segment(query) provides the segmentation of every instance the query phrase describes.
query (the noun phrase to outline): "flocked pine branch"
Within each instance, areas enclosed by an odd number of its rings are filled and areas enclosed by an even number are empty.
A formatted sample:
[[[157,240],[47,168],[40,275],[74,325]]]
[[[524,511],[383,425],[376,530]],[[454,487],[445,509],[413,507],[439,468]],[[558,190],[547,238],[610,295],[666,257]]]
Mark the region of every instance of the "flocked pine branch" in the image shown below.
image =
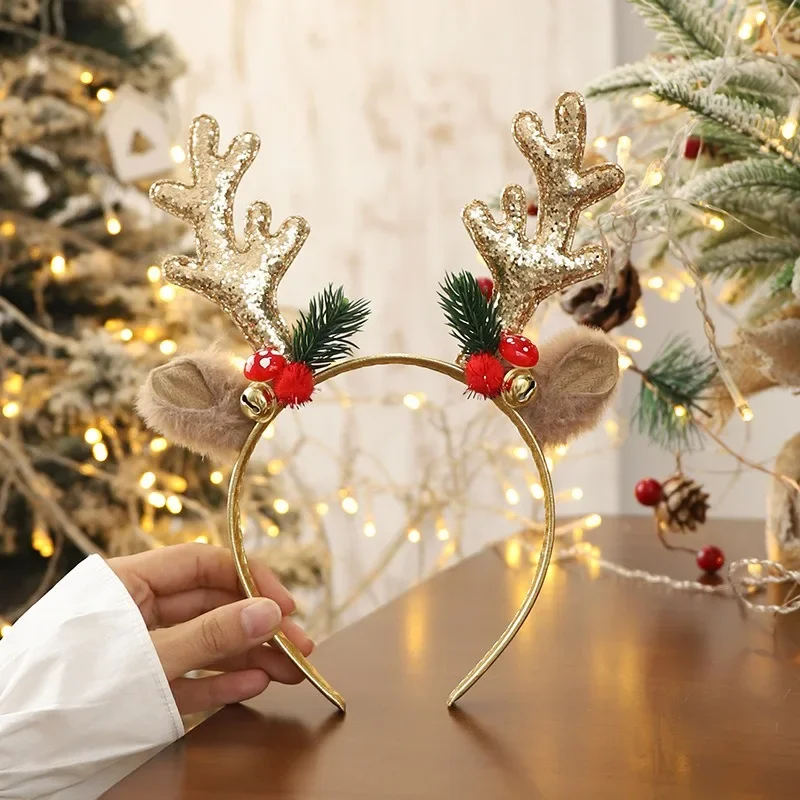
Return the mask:
[[[736,37],[736,28],[731,17],[731,12],[716,10],[701,0],[630,0],[647,25],[656,32],[658,40],[676,54],[691,58],[710,58],[716,56],[740,54],[744,44]]]
[[[733,211],[731,204],[739,199],[745,204],[754,198],[760,205],[786,203],[800,200],[800,171],[777,159],[761,157],[734,162],[699,173],[681,188],[679,196],[688,201],[716,205]]]
[[[754,237],[753,239],[737,240],[723,243],[717,247],[704,250],[697,260],[697,267],[703,274],[723,276],[728,278],[743,274],[747,274],[754,279],[764,279],[773,274],[788,261],[796,259],[798,254],[798,244],[765,237]]]
[[[661,99],[682,106],[702,119],[725,126],[737,138],[758,142],[763,148],[777,154],[796,167],[800,167],[800,156],[782,144],[780,129],[782,122],[769,110],[732,96],[712,92],[706,88],[695,89],[690,86],[671,80],[651,86],[651,92]]]
[[[652,58],[637,63],[620,66],[589,85],[586,93],[587,97],[592,98],[620,99],[629,95],[634,95],[648,92],[651,85],[668,79],[671,75],[684,67],[684,61],[670,62],[663,59]]]
[[[634,418],[640,431],[662,446],[673,450],[694,445],[699,438],[699,432],[693,418],[695,414],[708,416],[708,412],[702,407],[703,395],[716,375],[716,368],[712,358],[695,350],[688,337],[676,337],[667,342],[648,369],[641,372],[642,383]]]

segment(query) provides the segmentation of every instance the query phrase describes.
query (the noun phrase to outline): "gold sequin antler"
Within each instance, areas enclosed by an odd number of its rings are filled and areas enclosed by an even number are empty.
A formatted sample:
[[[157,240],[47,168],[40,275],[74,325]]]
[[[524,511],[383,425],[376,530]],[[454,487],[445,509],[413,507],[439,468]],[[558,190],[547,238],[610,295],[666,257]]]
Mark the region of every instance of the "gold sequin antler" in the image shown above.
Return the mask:
[[[218,155],[219,131],[217,122],[209,116],[199,116],[192,122],[189,145],[192,183],[187,185],[171,181],[159,181],[151,186],[150,195],[154,205],[194,225],[197,257],[175,256],[164,261],[164,271],[168,281],[199,293],[217,304],[227,313],[254,348],[268,345],[285,354],[290,350],[289,330],[277,304],[277,291],[280,280],[297,255],[309,233],[309,224],[302,217],[289,217],[274,234],[270,234],[271,208],[264,202],[254,202],[247,210],[243,249],[237,245],[232,218],[234,198],[239,182],[259,151],[260,139],[256,134],[246,133],[236,136],[224,154]]]
[[[521,332],[541,301],[555,292],[601,273],[607,265],[607,253],[601,246],[587,246],[576,252],[571,251],[572,241],[581,211],[616,191],[624,181],[624,172],[617,165],[605,164],[583,169],[586,129],[586,113],[582,97],[573,91],[560,95],[555,110],[556,134],[550,139],[545,134],[540,116],[526,110],[516,116],[513,127],[515,141],[535,172],[539,194],[538,227],[533,241],[526,237],[527,204],[524,190],[518,185],[508,185],[502,195],[503,219],[497,223],[485,203],[475,200],[464,209],[462,217],[474,243],[487,265],[494,279],[500,318],[505,330],[515,333]]]

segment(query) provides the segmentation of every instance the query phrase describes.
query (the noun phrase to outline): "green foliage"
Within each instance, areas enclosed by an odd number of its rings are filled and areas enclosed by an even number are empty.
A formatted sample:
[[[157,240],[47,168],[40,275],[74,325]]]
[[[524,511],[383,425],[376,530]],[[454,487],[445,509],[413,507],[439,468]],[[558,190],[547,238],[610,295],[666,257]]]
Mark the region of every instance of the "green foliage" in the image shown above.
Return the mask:
[[[657,33],[657,39],[677,56],[705,59],[726,54],[742,53],[744,45],[737,37],[731,14],[727,12],[716,12],[701,0],[630,0],[647,25]]]
[[[683,63],[677,63],[669,62],[663,59],[648,59],[637,63],[620,66],[588,86],[586,96],[590,98],[606,98],[621,99],[630,95],[636,95],[646,93],[652,84],[666,80],[669,76],[683,67]]]
[[[444,311],[447,322],[463,353],[468,354],[483,352],[495,353],[498,349],[501,332],[501,325],[498,313],[496,297],[489,301],[482,292],[475,277],[466,270],[456,274],[448,273],[439,289],[439,305]]]
[[[697,260],[697,267],[704,274],[723,276],[729,278],[747,274],[754,278],[762,280],[773,274],[789,260],[794,261],[798,253],[798,244],[759,236],[754,237],[724,242],[716,247],[706,248]]]
[[[717,374],[716,367],[711,357],[695,351],[688,337],[677,337],[669,340],[650,366],[644,373],[634,419],[638,426],[638,430],[663,447],[670,449],[686,448],[696,444],[699,438],[699,431],[693,420],[693,414],[707,415],[701,404],[703,394]],[[676,416],[675,409],[681,405],[688,412],[683,416]]]
[[[687,200],[732,210],[731,204],[740,200],[746,207],[755,200],[763,210],[768,204],[779,204],[800,200],[800,171],[775,158],[761,157],[734,162],[700,172],[681,188],[680,196]]]
[[[327,367],[335,361],[350,355],[356,346],[351,338],[359,332],[365,323],[370,311],[368,301],[364,299],[352,301],[346,298],[342,287],[334,288],[330,285],[311,300],[307,314],[302,312],[292,331],[292,360],[305,362],[315,372]]]

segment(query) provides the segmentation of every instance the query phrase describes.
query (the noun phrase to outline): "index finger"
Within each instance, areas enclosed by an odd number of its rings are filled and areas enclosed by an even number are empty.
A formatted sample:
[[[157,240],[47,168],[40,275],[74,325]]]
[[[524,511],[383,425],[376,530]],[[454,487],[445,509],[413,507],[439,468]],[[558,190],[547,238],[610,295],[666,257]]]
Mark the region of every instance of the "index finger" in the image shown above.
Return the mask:
[[[154,595],[165,596],[197,588],[219,589],[243,596],[232,555],[227,549],[211,545],[198,543],[187,543],[157,549],[121,559],[130,561],[127,566],[149,585]],[[269,568],[255,560],[249,565],[261,595],[273,599],[280,607],[284,615],[293,613],[296,605],[291,595]]]

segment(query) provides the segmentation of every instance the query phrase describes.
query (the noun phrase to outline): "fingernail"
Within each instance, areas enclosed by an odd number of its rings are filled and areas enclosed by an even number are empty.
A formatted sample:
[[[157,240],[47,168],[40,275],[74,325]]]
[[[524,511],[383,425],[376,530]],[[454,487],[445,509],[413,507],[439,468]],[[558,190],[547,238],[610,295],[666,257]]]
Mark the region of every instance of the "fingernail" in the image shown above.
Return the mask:
[[[262,639],[277,629],[281,623],[282,615],[280,608],[275,602],[267,598],[262,598],[244,607],[241,613],[241,623],[246,634],[252,639]]]

